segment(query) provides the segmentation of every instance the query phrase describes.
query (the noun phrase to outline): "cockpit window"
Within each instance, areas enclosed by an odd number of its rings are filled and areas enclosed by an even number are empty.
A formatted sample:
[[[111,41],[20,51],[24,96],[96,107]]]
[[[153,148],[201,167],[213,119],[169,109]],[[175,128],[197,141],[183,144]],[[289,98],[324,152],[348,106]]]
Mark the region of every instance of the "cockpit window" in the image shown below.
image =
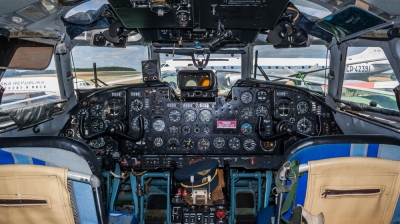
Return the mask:
[[[125,48],[97,47],[80,46],[73,48],[72,52],[76,75],[76,81],[84,82],[86,86],[81,87],[77,84],[78,88],[96,88],[96,83],[94,71],[94,66],[96,66],[97,76],[97,83],[98,87],[112,86],[124,84],[129,84],[142,82],[141,61],[148,60],[148,56],[147,47],[141,46],[129,46]]]
[[[349,47],[348,50],[346,62],[346,69],[344,77],[344,81],[342,91],[342,99],[345,100],[394,110],[398,110],[395,97],[393,90],[399,83],[383,50],[379,47]]]
[[[259,67],[261,67],[270,81],[320,91],[325,92],[325,87],[328,83],[326,78],[329,66],[329,56],[327,49],[324,45],[315,45],[305,48],[296,48],[274,49],[274,47],[270,45],[266,45],[262,46],[254,46],[254,59],[256,51],[258,51],[258,58],[257,63]],[[257,74],[256,79],[265,80],[260,69],[257,69],[256,74]]]
[[[4,88],[4,92],[1,99],[0,110],[4,110],[22,107],[37,103],[42,103],[60,99],[60,92],[56,70],[53,58],[49,66],[44,70],[22,70],[10,69],[6,70],[4,75],[0,82],[0,88]]]

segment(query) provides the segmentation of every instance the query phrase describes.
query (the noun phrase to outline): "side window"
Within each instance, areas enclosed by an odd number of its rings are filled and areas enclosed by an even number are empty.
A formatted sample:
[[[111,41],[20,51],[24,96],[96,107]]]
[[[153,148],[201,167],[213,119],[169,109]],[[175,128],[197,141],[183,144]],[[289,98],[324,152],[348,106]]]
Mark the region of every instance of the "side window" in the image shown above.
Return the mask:
[[[4,75],[0,82],[0,84],[5,90],[2,97],[0,107],[0,111],[10,109],[28,106],[32,104],[41,103],[60,99],[60,93],[54,60],[54,57],[46,70],[22,70],[10,69],[6,70]]]
[[[344,81],[342,91],[342,99],[344,100],[371,105],[377,104],[378,107],[395,110],[398,110],[395,97],[393,91],[392,91],[399,83],[383,50],[378,47],[350,47],[348,50],[346,62],[346,69],[344,77]]]

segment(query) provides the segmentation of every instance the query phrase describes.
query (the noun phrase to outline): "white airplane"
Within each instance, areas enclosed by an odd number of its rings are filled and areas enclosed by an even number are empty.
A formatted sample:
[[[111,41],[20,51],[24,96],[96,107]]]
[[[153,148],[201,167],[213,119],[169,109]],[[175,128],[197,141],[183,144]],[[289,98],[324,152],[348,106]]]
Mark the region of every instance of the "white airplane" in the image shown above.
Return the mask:
[[[308,72],[312,71],[312,77],[325,77],[325,71],[329,66],[329,59],[327,62],[325,58],[258,58],[257,64],[263,68],[267,76],[276,75],[282,75],[279,77],[284,77],[288,75],[292,76],[301,72]],[[374,74],[381,74],[392,69],[382,49],[378,47],[369,47],[365,50],[358,54],[347,57],[345,79],[356,80]],[[221,58],[219,59],[210,59],[205,69],[215,69],[221,72],[232,72],[224,77],[228,86],[234,85],[238,79],[241,79],[241,58]],[[167,73],[171,72],[183,66],[189,66],[194,64],[190,59],[173,59],[163,62],[161,70]],[[264,79],[262,76],[259,78]],[[259,71],[257,73],[261,75]]]
[[[0,85],[4,88],[4,92],[1,101],[0,107],[4,109],[4,108],[8,108],[15,104],[25,103],[29,102],[32,103],[38,101],[51,100],[60,99],[59,89],[59,85],[57,77],[29,77],[26,76],[22,77],[3,77],[0,81]],[[74,81],[76,89],[87,89],[94,88],[94,85],[92,85],[88,82],[82,79],[78,79]]]

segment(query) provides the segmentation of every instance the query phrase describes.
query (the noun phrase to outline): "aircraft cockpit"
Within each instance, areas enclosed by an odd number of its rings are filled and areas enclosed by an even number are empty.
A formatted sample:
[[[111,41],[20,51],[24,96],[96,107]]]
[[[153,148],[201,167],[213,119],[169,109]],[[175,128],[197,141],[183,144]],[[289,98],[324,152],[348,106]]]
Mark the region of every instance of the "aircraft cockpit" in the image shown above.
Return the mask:
[[[0,197],[1,223],[53,223],[176,224],[293,223],[387,223],[394,224],[400,221],[399,187],[400,159],[400,47],[398,3],[369,0],[339,1],[313,0],[93,0],[17,0],[13,2],[0,1],[0,119]]]

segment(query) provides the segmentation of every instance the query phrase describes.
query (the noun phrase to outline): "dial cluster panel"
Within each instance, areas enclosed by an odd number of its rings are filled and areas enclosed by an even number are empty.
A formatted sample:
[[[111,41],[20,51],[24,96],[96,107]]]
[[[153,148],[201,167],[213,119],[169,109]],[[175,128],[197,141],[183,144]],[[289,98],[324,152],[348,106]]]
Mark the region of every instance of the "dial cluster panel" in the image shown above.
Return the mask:
[[[269,137],[285,131],[289,127],[294,128],[302,137],[335,134],[339,132],[329,109],[320,99],[303,90],[281,86],[265,85],[261,87],[237,86],[232,87],[231,93],[226,99],[221,97],[212,102],[181,101],[171,96],[170,86],[159,84],[155,86],[149,85],[134,86],[95,93],[80,101],[78,106],[71,111],[71,120],[59,134],[79,139],[88,143],[93,149],[97,155],[110,155],[114,158],[129,158],[129,155],[149,157],[154,156],[215,156],[221,155],[226,156],[239,155],[246,156],[271,156],[283,154],[281,139],[270,141],[264,141],[260,140],[257,127],[258,118],[263,116],[264,120],[262,135]],[[79,122],[82,115],[84,122],[82,133],[85,137],[98,133],[104,133],[92,139],[83,139],[79,130]],[[139,118],[144,120],[144,135],[139,141],[133,142],[129,138],[137,138],[140,134]],[[114,133],[119,132],[129,137],[124,139]]]

